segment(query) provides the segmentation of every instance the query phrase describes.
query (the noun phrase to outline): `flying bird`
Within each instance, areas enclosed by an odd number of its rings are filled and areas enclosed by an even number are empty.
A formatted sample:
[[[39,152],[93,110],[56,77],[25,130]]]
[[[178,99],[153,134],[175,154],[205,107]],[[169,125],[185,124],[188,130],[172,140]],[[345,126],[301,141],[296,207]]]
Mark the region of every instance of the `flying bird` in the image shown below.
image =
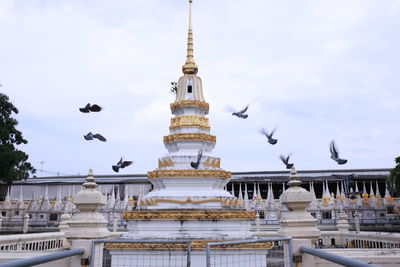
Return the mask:
[[[102,110],[102,109],[99,105],[95,104],[91,105],[89,102],[84,108],[79,108],[80,111],[84,113],[94,112],[98,112]]]
[[[278,140],[273,138],[272,137],[276,130],[276,128],[269,134],[263,127],[260,131],[260,133],[266,136],[268,140],[268,143],[272,144],[270,145],[274,145],[276,144]]]
[[[94,134],[90,132],[88,134],[84,135],[84,139],[89,141],[92,140],[97,139],[103,142],[106,142],[106,138],[102,136],[103,135],[96,133],[98,134]]]
[[[360,192],[350,192],[349,194],[348,192],[348,197],[353,200],[357,198],[357,195],[360,195]]]
[[[286,168],[287,169],[291,169],[294,165],[293,163],[289,163],[289,160],[291,156],[291,154],[289,154],[286,158],[284,155],[280,155],[280,157],[281,161],[285,164]]]
[[[335,161],[340,165],[346,164],[348,160],[344,159],[339,158],[339,154],[337,148],[335,146],[335,142],[332,140],[330,143],[330,148],[331,158]]]
[[[197,157],[197,161],[195,162],[191,162],[191,167],[195,169],[199,169],[197,168],[199,167],[202,156],[202,150],[200,150]]]
[[[236,117],[241,118],[246,119],[248,116],[249,115],[244,113],[247,111],[247,110],[249,106],[248,104],[244,109],[240,111],[236,111],[230,107],[228,107],[228,111],[233,113],[231,114],[234,116],[238,116]]]
[[[119,172],[119,169],[121,169],[131,165],[134,162],[132,161],[123,161],[122,156],[120,160],[116,165],[111,166],[113,167],[111,168],[115,171],[113,172]]]

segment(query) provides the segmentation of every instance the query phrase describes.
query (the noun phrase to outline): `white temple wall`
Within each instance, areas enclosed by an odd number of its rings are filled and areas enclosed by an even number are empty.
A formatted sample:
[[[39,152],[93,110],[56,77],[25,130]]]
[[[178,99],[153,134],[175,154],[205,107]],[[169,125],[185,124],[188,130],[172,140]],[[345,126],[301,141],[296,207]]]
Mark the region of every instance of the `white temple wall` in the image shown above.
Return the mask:
[[[78,192],[81,188],[81,185],[61,184],[52,185],[46,184],[34,185],[28,184],[30,185],[15,185],[11,187],[10,197],[11,201],[15,201],[19,200],[21,191],[22,188],[22,195],[24,200],[31,200],[33,196],[34,191],[36,198],[40,198],[45,195],[46,187],[47,185],[48,197],[50,199],[55,199],[59,190],[61,189],[61,198],[63,199]],[[136,183],[134,184],[99,184],[99,190],[104,194],[111,194],[112,188],[120,188],[122,193],[126,189],[129,195],[133,194],[134,196],[138,195],[141,190],[144,194],[151,190],[151,183]],[[120,196],[123,197],[123,195]]]

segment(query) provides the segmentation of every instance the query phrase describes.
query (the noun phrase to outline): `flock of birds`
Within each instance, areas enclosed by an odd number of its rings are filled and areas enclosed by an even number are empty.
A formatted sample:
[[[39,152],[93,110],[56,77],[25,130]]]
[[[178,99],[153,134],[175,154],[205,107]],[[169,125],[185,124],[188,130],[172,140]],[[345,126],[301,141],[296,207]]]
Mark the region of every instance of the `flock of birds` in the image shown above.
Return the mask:
[[[79,108],[79,111],[83,113],[100,112],[102,109],[99,105],[95,104],[91,105],[89,102],[84,108]],[[122,157],[116,165],[112,165],[112,168],[114,172],[119,172],[119,170],[131,165],[134,161],[124,161]],[[90,141],[96,139],[100,140],[98,141],[106,142],[107,140],[104,136],[98,133],[94,134],[90,132],[83,136],[85,140]]]
[[[332,140],[330,143],[329,148],[330,146],[331,159],[335,161],[338,165],[343,165],[347,163],[347,159],[343,159],[339,157],[339,154],[334,141]],[[275,134],[276,129],[272,130],[269,134],[266,130],[262,128],[259,132],[266,137],[269,144],[274,145],[276,145],[279,139],[273,138],[274,132]],[[239,111],[235,111],[231,108],[229,108],[229,111],[232,112],[232,116],[235,116],[242,119],[246,119],[248,118],[248,114],[246,114],[249,106],[248,104],[245,108]],[[280,155],[280,158],[283,163],[286,167],[286,169],[291,169],[294,165],[295,164],[289,162],[291,155],[290,153],[288,156]]]
[[[330,147],[331,159],[335,161],[337,164],[342,165],[347,163],[347,160],[339,157],[339,154],[334,141],[332,140],[329,147]],[[259,132],[267,138],[267,142],[272,145],[276,145],[279,139],[273,138],[274,133],[275,135],[276,128],[269,132],[263,128]],[[89,102],[85,107],[79,109],[79,111],[83,113],[99,112],[103,109],[99,105],[95,104],[91,105]],[[119,170],[129,166],[134,162],[132,161],[124,161],[122,157],[121,158],[116,165],[112,165],[113,172],[119,172]],[[85,140],[90,141],[96,139],[105,143],[107,140],[104,136],[98,133],[94,134],[90,132],[83,136]],[[239,111],[235,111],[230,108],[230,112],[232,112],[232,116],[235,116],[242,119],[247,119],[249,114],[246,114],[249,106],[248,104],[245,108]],[[291,155],[290,153],[288,156],[280,155],[280,159],[287,169],[291,169],[295,164],[289,162]],[[191,167],[198,170],[202,156],[202,149],[198,153],[197,160],[190,163]]]

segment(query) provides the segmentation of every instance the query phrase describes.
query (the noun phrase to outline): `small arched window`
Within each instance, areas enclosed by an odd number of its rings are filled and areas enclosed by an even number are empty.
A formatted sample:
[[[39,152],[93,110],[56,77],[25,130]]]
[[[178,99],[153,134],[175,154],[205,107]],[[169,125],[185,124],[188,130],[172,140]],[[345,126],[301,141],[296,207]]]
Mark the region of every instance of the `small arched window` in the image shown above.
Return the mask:
[[[187,93],[192,93],[193,92],[192,83],[192,79],[188,79],[187,89]]]

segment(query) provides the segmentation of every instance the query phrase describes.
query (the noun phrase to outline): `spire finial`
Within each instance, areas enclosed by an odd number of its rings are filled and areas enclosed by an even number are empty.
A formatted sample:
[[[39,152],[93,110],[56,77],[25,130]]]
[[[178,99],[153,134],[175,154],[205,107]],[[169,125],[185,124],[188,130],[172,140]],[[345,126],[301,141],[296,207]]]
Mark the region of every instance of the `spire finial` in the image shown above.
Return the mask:
[[[198,68],[194,61],[193,50],[193,42],[192,23],[192,0],[189,0],[189,27],[188,31],[187,48],[187,56],[185,64],[182,66],[182,70],[184,74],[196,74],[198,70]]]
[[[294,166],[291,167],[291,168],[289,180],[288,184],[291,188],[293,186],[297,186],[301,185],[302,182],[298,179],[297,174],[297,172]]]

